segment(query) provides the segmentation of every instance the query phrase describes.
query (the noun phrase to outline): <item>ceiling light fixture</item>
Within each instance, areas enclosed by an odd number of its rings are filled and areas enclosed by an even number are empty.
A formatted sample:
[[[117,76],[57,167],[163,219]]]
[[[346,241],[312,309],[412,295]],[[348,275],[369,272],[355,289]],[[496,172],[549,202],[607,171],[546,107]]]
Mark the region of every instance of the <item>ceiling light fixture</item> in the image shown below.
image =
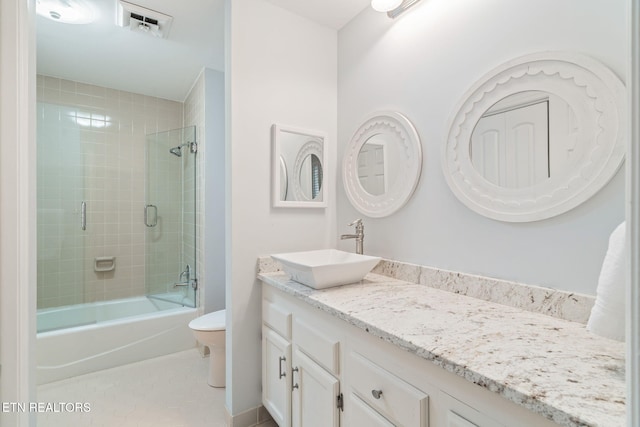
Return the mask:
[[[388,17],[394,19],[419,2],[421,0],[372,0],[371,4],[373,9],[380,12],[386,12]]]
[[[371,6],[375,11],[382,12],[388,12],[400,6],[403,0],[371,0]]]
[[[36,9],[37,14],[51,20],[58,22],[70,24],[86,24],[95,21],[95,15],[93,10],[88,3],[82,0],[37,0]]]

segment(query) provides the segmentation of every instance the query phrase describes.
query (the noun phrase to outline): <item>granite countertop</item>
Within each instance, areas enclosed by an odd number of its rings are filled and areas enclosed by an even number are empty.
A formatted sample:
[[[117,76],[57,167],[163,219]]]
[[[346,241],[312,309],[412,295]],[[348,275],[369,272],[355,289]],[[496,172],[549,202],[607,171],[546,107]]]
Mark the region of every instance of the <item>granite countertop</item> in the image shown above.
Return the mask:
[[[370,273],[360,283],[321,290],[315,290],[293,281],[283,272],[258,274],[262,281],[353,325],[508,399],[561,425],[570,426],[625,426],[625,354],[624,343],[600,337],[586,331],[585,325],[449,292],[376,274]]]

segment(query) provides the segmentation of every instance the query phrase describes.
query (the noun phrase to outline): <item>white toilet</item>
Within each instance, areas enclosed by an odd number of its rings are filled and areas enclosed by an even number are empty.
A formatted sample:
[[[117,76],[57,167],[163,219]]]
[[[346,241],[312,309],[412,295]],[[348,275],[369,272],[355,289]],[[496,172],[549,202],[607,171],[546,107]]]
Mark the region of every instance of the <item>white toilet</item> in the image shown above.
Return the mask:
[[[208,347],[210,352],[210,362],[208,384],[214,387],[225,387],[225,334],[226,326],[225,319],[226,309],[206,314],[195,319],[190,322],[189,326],[193,331],[196,338],[200,343]]]

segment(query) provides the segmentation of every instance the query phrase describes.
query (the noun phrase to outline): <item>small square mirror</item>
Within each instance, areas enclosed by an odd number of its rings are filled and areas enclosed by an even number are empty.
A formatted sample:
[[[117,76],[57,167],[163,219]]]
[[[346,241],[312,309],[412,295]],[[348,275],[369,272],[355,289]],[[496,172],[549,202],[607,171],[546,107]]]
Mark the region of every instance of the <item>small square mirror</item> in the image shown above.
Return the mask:
[[[274,207],[294,207],[323,208],[327,206],[327,178],[325,172],[327,162],[325,145],[326,137],[324,133],[275,124],[272,127],[272,198]]]

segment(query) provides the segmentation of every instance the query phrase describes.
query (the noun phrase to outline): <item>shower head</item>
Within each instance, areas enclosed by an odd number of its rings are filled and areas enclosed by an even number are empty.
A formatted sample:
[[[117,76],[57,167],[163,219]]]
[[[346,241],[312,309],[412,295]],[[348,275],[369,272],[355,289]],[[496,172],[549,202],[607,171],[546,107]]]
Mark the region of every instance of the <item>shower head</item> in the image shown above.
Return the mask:
[[[187,142],[175,147],[169,149],[169,152],[174,155],[178,157],[182,157],[182,147],[189,147],[190,152],[192,153],[196,153],[197,151],[197,144],[194,142]]]

